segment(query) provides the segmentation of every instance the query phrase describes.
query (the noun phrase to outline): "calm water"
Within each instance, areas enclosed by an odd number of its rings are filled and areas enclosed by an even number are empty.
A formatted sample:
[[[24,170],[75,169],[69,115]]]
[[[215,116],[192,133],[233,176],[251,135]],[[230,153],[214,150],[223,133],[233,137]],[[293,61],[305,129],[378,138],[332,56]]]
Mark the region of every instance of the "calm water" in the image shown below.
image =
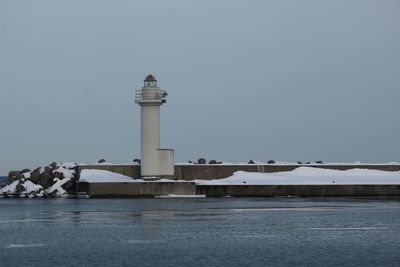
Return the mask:
[[[133,199],[129,200],[115,199],[100,200],[36,199],[0,199],[0,266],[196,266],[400,266],[400,200],[347,199],[257,198],[250,199],[238,198],[198,199]]]
[[[0,184],[6,184],[8,180],[8,177],[6,176],[0,176]]]

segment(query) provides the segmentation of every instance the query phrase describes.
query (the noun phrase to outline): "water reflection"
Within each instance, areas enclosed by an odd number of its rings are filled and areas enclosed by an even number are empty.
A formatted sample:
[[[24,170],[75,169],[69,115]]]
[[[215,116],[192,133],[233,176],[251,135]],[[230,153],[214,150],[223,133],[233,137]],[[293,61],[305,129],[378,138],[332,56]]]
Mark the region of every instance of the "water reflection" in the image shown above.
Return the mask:
[[[125,204],[130,203],[134,203],[134,210],[129,204],[114,210],[107,206],[95,205],[97,210],[91,210],[87,207],[93,207],[93,202],[88,205],[82,205],[86,200],[73,203],[63,202],[68,204],[69,210],[63,210],[53,209],[51,201],[47,207],[51,207],[51,210],[35,210],[25,213],[18,213],[17,217],[0,220],[0,223],[38,223],[53,224],[72,223],[77,226],[83,223],[141,223],[145,225],[153,221],[153,226],[163,222],[169,221],[173,222],[180,221],[221,221],[227,219],[232,212],[275,212],[279,211],[284,212],[318,212],[325,211],[327,212],[339,210],[368,208],[371,206],[361,205],[337,205],[337,201],[331,205],[297,205],[289,205],[292,201],[285,201],[280,205],[276,205],[276,201],[271,202],[261,201],[256,199],[250,203],[257,203],[258,206],[252,205],[248,206],[236,205],[232,205],[228,207],[217,207],[214,205],[224,201],[219,200],[207,201],[199,200],[187,201],[169,199],[165,202],[155,203],[154,200],[141,199],[133,202],[126,202],[122,200]],[[28,202],[29,207],[32,202]]]

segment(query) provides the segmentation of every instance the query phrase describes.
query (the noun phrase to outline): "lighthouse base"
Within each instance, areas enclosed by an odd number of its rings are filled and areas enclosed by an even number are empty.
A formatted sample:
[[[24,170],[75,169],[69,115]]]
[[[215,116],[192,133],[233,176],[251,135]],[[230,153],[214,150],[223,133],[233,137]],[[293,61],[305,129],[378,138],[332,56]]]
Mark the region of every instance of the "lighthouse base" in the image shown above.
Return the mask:
[[[142,154],[141,177],[142,179],[151,181],[156,180],[163,178],[172,179],[174,178],[174,149],[158,149],[152,152],[156,153],[148,153],[145,155],[151,155],[151,157],[147,157]]]

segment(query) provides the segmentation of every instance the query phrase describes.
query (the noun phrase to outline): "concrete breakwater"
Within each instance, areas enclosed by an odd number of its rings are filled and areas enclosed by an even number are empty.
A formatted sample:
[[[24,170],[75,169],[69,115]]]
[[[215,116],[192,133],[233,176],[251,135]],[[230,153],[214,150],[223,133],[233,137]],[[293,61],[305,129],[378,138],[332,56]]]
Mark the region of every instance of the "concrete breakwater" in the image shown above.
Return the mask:
[[[223,184],[207,185],[190,182],[192,180],[215,180],[229,177],[236,171],[256,172],[269,173],[291,171],[304,165],[260,165],[256,164],[238,165],[225,165],[197,164],[195,165],[175,165],[175,179],[182,181],[177,182],[154,182],[114,183],[86,183],[80,182],[78,185],[78,191],[85,192],[91,197],[95,198],[110,197],[153,197],[159,195],[171,194],[184,195],[204,195],[208,197],[222,197],[226,196],[239,197],[286,197],[290,196],[307,197],[329,197],[338,196],[342,197],[357,196],[363,196],[367,197],[376,196],[400,196],[400,184],[334,184],[330,185],[318,184],[306,184],[292,185],[284,184],[280,185],[252,184]],[[78,175],[83,169],[100,169],[122,174],[136,179],[140,179],[140,165],[103,165],[77,165],[77,171]],[[383,164],[379,165],[334,165],[319,164],[305,166],[309,167],[338,170],[363,169],[390,171],[400,171],[400,165]]]
[[[154,197],[160,195],[203,195],[207,197],[303,197],[351,197],[355,196],[372,197],[379,197],[400,196],[400,185],[201,185],[190,182],[148,182],[126,183],[91,183],[81,182],[78,186],[78,192],[81,192],[91,198],[135,198]]]

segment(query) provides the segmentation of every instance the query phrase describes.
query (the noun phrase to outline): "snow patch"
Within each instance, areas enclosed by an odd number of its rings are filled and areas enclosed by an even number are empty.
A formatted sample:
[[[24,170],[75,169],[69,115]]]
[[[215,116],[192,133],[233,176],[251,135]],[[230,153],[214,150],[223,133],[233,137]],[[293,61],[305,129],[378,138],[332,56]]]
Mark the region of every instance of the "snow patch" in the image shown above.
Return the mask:
[[[67,193],[66,192],[62,187],[64,184],[70,181],[72,177],[67,177],[62,179],[54,178],[55,183],[49,188],[45,191],[49,194],[56,192],[56,195],[60,197]]]
[[[118,163],[114,163],[106,161],[105,162],[99,163],[100,162],[95,162],[91,164],[84,163],[80,163],[76,165],[82,166],[91,165],[124,165],[122,166],[128,165],[126,166],[135,165],[141,165],[137,162],[132,162],[134,161],[130,162]]]
[[[65,178],[69,178],[69,179],[73,178],[75,171],[74,169],[66,169],[65,167],[61,166],[59,168],[53,171],[53,173],[62,173]]]
[[[27,180],[21,185],[26,189],[20,194],[23,195],[29,195],[33,193],[37,193],[44,189],[43,188],[43,187],[34,183],[29,180]]]
[[[80,182],[86,182],[90,183],[101,182],[134,182],[134,179],[130,177],[120,174],[108,171],[103,170],[91,169],[85,169],[81,171],[80,176]]]

